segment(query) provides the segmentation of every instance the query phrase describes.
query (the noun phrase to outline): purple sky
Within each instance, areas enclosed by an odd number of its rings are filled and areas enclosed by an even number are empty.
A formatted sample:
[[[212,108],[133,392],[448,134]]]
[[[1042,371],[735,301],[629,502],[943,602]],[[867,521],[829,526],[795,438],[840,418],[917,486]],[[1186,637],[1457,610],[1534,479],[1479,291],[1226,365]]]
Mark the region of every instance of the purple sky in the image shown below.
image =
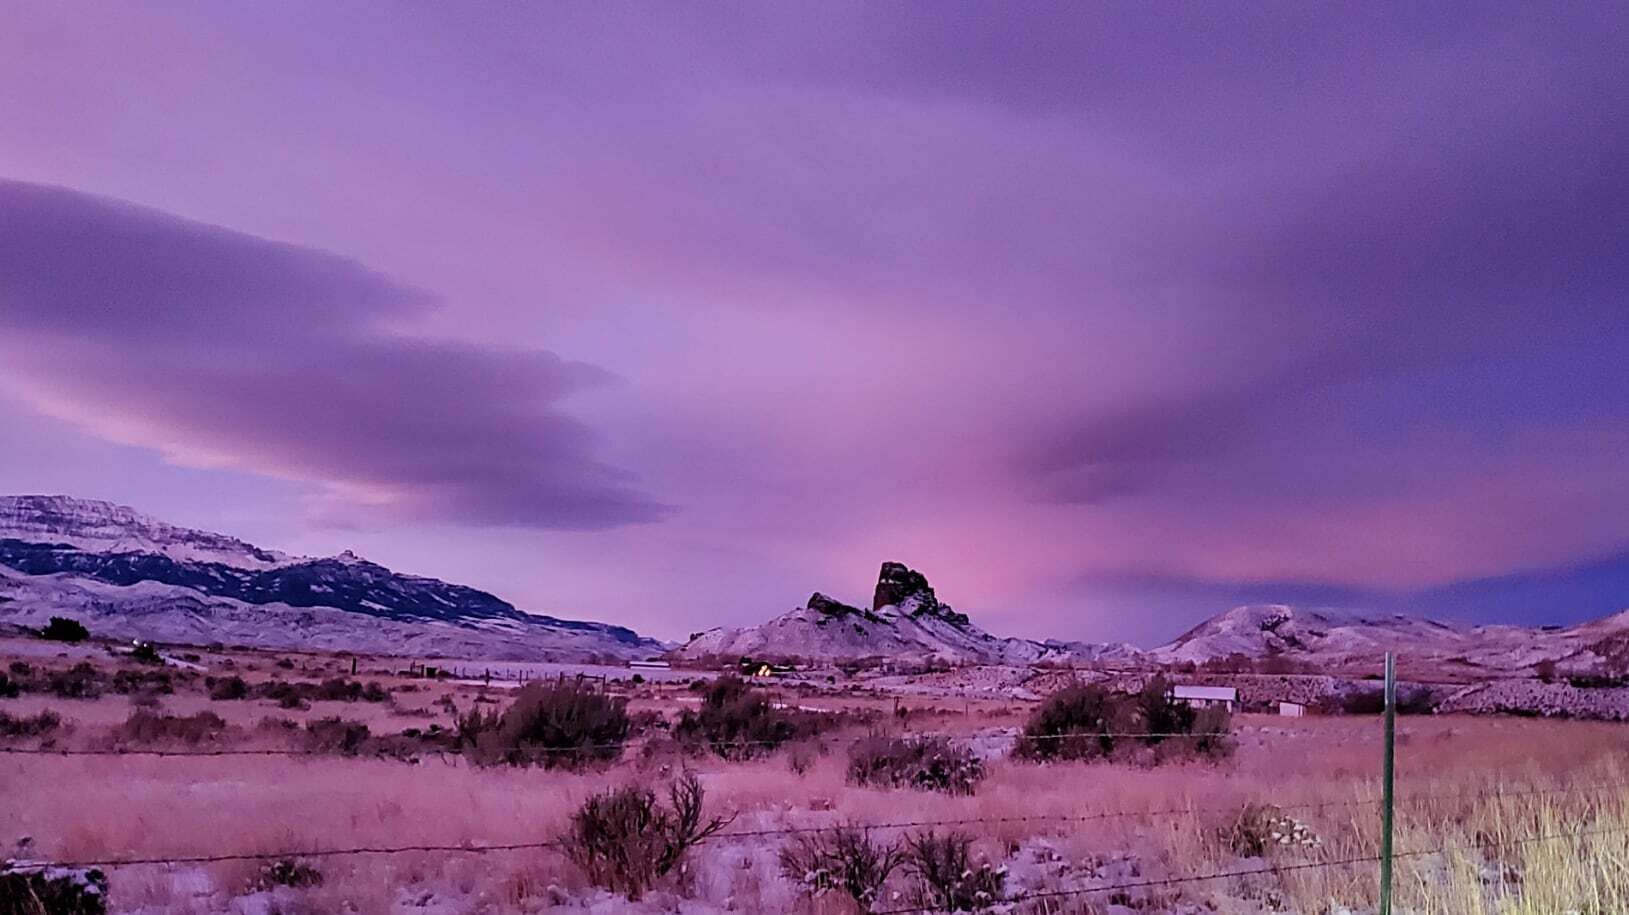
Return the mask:
[[[921,567],[948,600],[997,633],[1158,642],[1230,603],[1274,599],[1403,609],[1466,619],[1559,622],[1629,607],[1629,46],[1620,12],[1605,4],[504,4],[40,4],[6,11],[0,38],[0,490],[97,496],[295,552],[356,551],[399,568],[483,586],[529,609],[621,622],[658,636],[766,618],[820,590],[861,601],[884,558]]]

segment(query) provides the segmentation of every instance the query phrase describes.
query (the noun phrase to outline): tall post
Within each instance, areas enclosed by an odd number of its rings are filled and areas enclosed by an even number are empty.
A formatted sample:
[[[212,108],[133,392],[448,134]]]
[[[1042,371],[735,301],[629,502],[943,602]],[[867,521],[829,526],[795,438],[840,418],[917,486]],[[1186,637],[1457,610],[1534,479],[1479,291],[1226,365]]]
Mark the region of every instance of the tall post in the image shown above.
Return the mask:
[[[1384,702],[1384,733],[1382,803],[1382,824],[1381,845],[1379,915],[1391,915],[1392,911],[1394,800],[1394,758],[1395,736],[1396,684],[1395,657],[1389,652],[1385,656]]]

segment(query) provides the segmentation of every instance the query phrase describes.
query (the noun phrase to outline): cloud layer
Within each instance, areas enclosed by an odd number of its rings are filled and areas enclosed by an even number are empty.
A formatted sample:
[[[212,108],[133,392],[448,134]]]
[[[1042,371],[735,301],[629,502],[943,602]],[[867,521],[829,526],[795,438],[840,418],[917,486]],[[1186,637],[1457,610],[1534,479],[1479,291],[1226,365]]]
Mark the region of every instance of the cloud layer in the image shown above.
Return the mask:
[[[602,527],[594,536],[468,531],[451,541],[416,525],[357,533],[385,555],[426,558],[538,607],[599,615],[677,635],[703,624],[757,620],[819,588],[856,600],[882,558],[925,567],[947,597],[999,630],[1153,640],[1180,632],[1206,602],[1289,597],[1455,610],[1516,619],[1570,618],[1629,606],[1618,576],[1587,573],[1629,550],[1629,370],[1629,169],[1629,47],[1611,10],[1580,5],[1291,7],[976,6],[836,3],[626,10],[564,3],[487,12],[415,7],[386,20],[350,7],[82,10],[59,4],[23,15],[0,38],[0,173],[121,197],[309,247],[290,248],[59,190],[13,187],[5,265],[7,382],[40,408],[178,458],[310,480],[347,512],[378,502],[414,517],[539,528]],[[1589,587],[1526,588],[1532,599],[1492,601],[1498,583],[1553,576]],[[312,248],[352,254],[395,282]]]
[[[632,475],[596,460],[593,432],[560,408],[567,396],[608,380],[607,372],[541,351],[485,348],[407,336],[390,327],[436,306],[433,298],[332,254],[270,241],[59,188],[0,180],[0,311],[9,383],[40,408],[124,442],[159,448],[179,463],[238,468],[318,483],[354,509],[367,508],[408,517],[557,528],[599,528],[656,519],[664,509],[634,486]]]

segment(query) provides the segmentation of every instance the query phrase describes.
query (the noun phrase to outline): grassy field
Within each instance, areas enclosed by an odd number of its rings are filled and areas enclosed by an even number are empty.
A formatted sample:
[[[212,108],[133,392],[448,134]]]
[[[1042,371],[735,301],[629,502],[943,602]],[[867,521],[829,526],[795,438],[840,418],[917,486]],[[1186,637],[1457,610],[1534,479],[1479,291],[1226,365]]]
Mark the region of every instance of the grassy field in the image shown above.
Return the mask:
[[[288,756],[0,755],[0,843],[31,836],[30,859],[61,862],[247,854],[266,860],[108,867],[112,912],[535,912],[540,911],[849,912],[858,906],[840,893],[810,894],[778,864],[779,851],[809,827],[958,820],[979,860],[1004,869],[1008,912],[1364,912],[1375,903],[1379,825],[1380,722],[1364,717],[1235,718],[1236,750],[1228,760],[1150,765],[1097,762],[1036,764],[1009,759],[999,749],[1030,711],[1024,704],[928,709],[897,719],[888,695],[780,696],[785,704],[873,710],[869,723],[845,725],[750,761],[638,752],[587,770],[471,766],[457,754],[417,753],[415,761],[324,753]],[[1409,717],[1399,723],[1397,877],[1399,912],[1605,915],[1629,911],[1629,775],[1621,765],[1629,735],[1620,725],[1510,718]],[[71,699],[29,692],[0,701],[0,711],[18,719],[50,709],[62,717],[52,746],[95,750],[236,750],[289,745],[263,718],[307,722],[334,716],[363,723],[377,736],[453,723],[450,709],[475,707],[481,688],[378,675],[388,701],[313,701],[294,709],[266,699],[210,700],[199,673],[166,692]],[[698,773],[708,812],[734,818],[636,904],[594,884],[557,848],[472,853],[448,851],[293,857],[321,877],[294,887],[268,877],[267,863],[290,853],[365,847],[506,845],[550,842],[566,832],[572,815],[593,794],[621,784],[661,786],[684,767]],[[847,747],[869,729],[953,735],[988,747],[985,776],[970,796],[857,786],[847,778]],[[137,709],[153,714],[218,713],[225,728],[200,739],[134,740],[120,728]],[[316,680],[345,670],[340,659],[304,658],[282,668],[271,657],[239,657],[231,668],[246,679]],[[695,700],[683,686],[637,687],[631,710],[672,716]],[[912,906],[911,881],[900,871],[869,905],[876,912]],[[882,826],[870,838],[883,846],[927,829]],[[1154,885],[1158,881],[1238,871],[1266,873]],[[492,689],[483,705],[500,709],[509,696]],[[10,738],[6,747],[35,746],[39,739]]]

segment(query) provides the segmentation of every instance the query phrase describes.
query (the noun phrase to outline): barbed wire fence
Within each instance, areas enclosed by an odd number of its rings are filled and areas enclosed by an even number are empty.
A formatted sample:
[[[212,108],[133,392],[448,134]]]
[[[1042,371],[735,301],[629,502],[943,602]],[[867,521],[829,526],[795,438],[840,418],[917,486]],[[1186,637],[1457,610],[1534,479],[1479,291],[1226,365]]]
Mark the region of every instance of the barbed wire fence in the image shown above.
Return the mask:
[[[1388,870],[1395,860],[1499,849],[1609,835],[1629,835],[1629,826],[1586,828],[1561,832],[1533,833],[1396,851],[1390,847],[1392,809],[1451,800],[1502,801],[1524,797],[1597,795],[1612,792],[1629,793],[1629,781],[1563,786],[1426,793],[1397,797],[1390,792],[1391,716],[1396,705],[1390,691],[1392,669],[1388,662],[1385,791],[1379,796],[1271,804],[1279,812],[1349,808],[1381,808],[1385,830],[1380,853],[1295,861],[1275,861],[1265,865],[1106,883],[1101,885],[1025,891],[1004,895],[997,902],[1011,904],[1152,889],[1208,882],[1370,865],[1382,866],[1382,913],[1389,910]],[[91,858],[44,863],[10,862],[12,870],[33,868],[114,869],[145,867],[197,866],[223,863],[421,854],[480,855],[565,849],[564,838],[494,843],[464,842],[300,848],[259,851]],[[1145,820],[1239,814],[1238,803],[1227,805],[1186,804],[1161,808],[1072,811],[1004,816],[978,816],[861,823],[843,822],[721,830],[702,840],[706,843],[806,835],[856,829],[868,832],[981,826],[986,828],[1036,823],[1064,824],[1129,819]],[[198,758],[245,756],[328,757],[359,755],[323,750],[287,748],[195,748],[191,749],[0,747],[0,754],[24,756]],[[1124,739],[1219,738],[1238,736],[1229,732],[1093,732],[1043,735],[999,735],[1014,742],[1106,738]],[[545,752],[626,751],[650,745],[648,739],[538,749]],[[715,750],[787,745],[786,740],[701,741],[701,746]],[[871,910],[873,915],[910,915],[942,910],[930,904]]]

